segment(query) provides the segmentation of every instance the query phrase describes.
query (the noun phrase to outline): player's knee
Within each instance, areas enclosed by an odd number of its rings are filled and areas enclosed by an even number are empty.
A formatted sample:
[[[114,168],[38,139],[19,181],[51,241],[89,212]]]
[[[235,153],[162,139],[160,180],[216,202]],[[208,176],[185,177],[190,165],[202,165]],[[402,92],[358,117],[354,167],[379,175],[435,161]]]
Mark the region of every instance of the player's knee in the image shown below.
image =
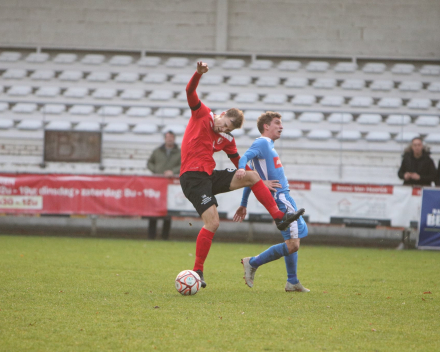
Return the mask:
[[[247,172],[249,179],[250,184],[251,182],[251,186],[252,186],[258,182],[261,178],[260,177],[256,171],[249,171]]]
[[[299,249],[299,242],[290,240],[287,240],[286,242],[289,253],[290,254],[291,254],[298,251]]]
[[[220,224],[220,222],[218,218],[211,218],[206,225],[209,227],[210,231],[215,232],[218,228]]]

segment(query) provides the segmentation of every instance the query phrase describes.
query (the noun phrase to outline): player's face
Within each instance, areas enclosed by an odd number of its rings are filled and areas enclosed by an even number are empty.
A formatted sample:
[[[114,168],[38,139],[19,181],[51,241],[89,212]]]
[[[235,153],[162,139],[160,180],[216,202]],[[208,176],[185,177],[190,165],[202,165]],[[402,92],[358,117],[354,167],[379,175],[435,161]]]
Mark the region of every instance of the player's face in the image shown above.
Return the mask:
[[[234,130],[235,129],[232,123],[231,119],[224,114],[220,114],[222,115],[216,115],[214,119],[214,126],[213,128],[216,133],[224,132],[222,133],[228,133]]]
[[[277,118],[273,118],[270,124],[271,125],[264,125],[268,127],[268,129],[266,131],[265,136],[273,140],[275,140],[280,139],[283,128],[282,124],[281,119]]]

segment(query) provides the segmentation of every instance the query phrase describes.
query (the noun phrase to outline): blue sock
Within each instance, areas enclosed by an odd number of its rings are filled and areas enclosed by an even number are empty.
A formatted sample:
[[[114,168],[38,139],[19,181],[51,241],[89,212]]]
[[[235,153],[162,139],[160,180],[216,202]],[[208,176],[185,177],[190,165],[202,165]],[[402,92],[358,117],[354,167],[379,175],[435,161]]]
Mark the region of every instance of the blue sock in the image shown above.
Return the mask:
[[[251,258],[249,263],[252,267],[257,268],[261,265],[265,264],[272,261],[276,260],[282,257],[282,256],[286,256],[289,255],[288,249],[286,243],[280,243],[269,248],[263,252],[256,256]]]
[[[287,281],[292,284],[297,284],[299,281],[297,277],[297,270],[298,252],[294,252],[294,253],[284,257],[286,266],[287,274]]]

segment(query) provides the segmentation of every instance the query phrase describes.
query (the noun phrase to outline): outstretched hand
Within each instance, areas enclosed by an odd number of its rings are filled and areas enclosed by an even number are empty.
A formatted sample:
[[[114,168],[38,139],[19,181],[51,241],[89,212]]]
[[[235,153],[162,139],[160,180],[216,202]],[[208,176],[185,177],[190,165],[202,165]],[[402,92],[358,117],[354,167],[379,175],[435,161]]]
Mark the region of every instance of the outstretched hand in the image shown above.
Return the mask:
[[[208,69],[208,64],[201,61],[199,62],[197,62],[197,72],[202,75],[203,74],[208,72],[209,68]]]
[[[238,222],[242,222],[244,219],[247,213],[247,211],[246,207],[240,206],[237,210],[234,216],[233,217],[233,221]]]
[[[281,188],[281,185],[278,180],[263,180],[263,183],[268,187],[270,191],[276,192],[276,188]]]

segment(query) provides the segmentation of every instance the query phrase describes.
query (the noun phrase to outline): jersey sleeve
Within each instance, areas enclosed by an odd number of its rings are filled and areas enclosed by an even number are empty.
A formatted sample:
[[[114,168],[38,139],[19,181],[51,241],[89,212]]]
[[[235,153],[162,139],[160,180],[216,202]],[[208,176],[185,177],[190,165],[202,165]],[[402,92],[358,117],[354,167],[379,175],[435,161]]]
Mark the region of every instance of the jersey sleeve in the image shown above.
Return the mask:
[[[223,149],[223,151],[227,154],[229,158],[233,158],[238,156],[238,152],[234,138],[232,138],[232,139],[228,144],[227,143]]]
[[[238,168],[241,169],[245,169],[246,165],[247,164],[249,160],[251,160],[256,157],[260,157],[261,159],[263,149],[264,149],[267,144],[267,142],[263,139],[257,139],[251,146],[244,154],[240,159]]]
[[[248,199],[251,191],[251,188],[249,187],[244,187],[243,192],[241,203],[241,206],[246,207],[247,207],[248,203]]]

